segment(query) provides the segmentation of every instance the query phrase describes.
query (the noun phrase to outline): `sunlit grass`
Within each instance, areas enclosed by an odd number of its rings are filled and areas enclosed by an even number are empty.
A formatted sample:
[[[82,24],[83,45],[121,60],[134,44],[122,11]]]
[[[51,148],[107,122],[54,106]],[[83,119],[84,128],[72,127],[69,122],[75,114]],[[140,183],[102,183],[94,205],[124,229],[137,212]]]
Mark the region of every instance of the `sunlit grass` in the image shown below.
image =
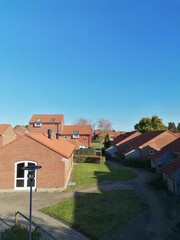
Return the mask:
[[[95,184],[99,182],[113,180],[127,180],[136,177],[135,173],[131,171],[126,169],[113,167],[105,163],[105,164],[82,163],[81,163],[74,165],[74,167],[71,178],[71,181],[76,182],[76,185],[67,188],[67,191],[69,191],[83,187],[93,184]]]

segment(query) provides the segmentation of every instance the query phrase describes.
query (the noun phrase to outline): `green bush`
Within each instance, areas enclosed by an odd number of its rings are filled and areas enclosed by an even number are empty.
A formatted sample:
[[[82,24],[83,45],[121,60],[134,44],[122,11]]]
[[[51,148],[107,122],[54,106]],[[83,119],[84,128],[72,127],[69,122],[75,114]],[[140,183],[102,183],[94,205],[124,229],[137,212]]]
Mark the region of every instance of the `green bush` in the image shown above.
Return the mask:
[[[151,178],[148,183],[148,184],[158,190],[167,190],[167,185],[165,181],[163,179],[163,175],[160,173],[156,173],[156,175]]]
[[[105,162],[105,158],[104,156],[100,156],[86,155],[75,155],[74,158],[73,157],[75,163],[103,163]]]
[[[13,225],[10,229],[6,229],[2,234],[0,239],[3,240],[27,240],[29,235],[29,232],[27,228],[23,226],[15,224],[16,225]],[[32,240],[41,240],[41,238],[40,233],[36,230],[35,229],[32,233]]]
[[[112,155],[106,152],[106,159],[112,161],[123,161],[124,160],[124,156],[120,154],[116,153],[115,152],[114,156],[110,156]]]
[[[93,148],[88,148],[86,149],[80,149],[75,151],[75,155],[94,155],[95,157],[96,153],[96,150]]]
[[[149,159],[137,158],[130,158],[123,160],[124,165],[130,167],[144,168],[150,170],[151,168],[151,163]]]

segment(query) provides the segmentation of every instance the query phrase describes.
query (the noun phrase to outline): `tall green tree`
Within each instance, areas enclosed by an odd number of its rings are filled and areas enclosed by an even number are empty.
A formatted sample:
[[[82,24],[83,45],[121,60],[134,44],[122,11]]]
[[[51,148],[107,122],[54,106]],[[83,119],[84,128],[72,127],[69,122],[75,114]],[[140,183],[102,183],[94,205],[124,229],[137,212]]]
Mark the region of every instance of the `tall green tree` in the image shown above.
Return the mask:
[[[134,129],[140,132],[150,131],[154,131],[165,130],[168,128],[163,124],[162,119],[161,119],[156,115],[152,116],[151,118],[147,117],[141,118],[142,119],[138,123],[134,125]]]
[[[180,132],[180,123],[178,123],[177,126],[177,131]]]
[[[176,126],[174,122],[169,122],[168,125],[168,130],[172,132],[177,132],[177,130]]]
[[[105,137],[104,143],[104,147],[107,148],[110,146],[110,139],[109,134],[106,134]]]

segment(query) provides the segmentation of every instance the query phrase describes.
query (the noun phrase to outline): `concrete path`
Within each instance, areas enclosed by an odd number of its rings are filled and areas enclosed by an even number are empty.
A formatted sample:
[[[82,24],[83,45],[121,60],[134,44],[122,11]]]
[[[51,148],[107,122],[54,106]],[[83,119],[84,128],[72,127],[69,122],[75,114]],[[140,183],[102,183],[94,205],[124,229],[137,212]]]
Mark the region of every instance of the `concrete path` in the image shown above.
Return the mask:
[[[141,240],[180,240],[180,232],[173,228],[180,219],[180,197],[174,196],[169,196],[165,193],[159,192],[150,187],[146,183],[153,174],[142,169],[134,169],[133,170],[139,177],[125,181],[115,181],[117,182],[110,181],[91,186],[85,189],[78,190],[75,194],[77,195],[81,195],[85,192],[92,192],[101,189],[101,190],[124,189],[131,189],[139,194],[149,205],[150,209],[144,213],[137,216],[126,224],[120,226],[107,236],[102,239],[107,240],[113,239],[132,240],[136,239]],[[83,235],[58,221],[38,211],[44,207],[57,203],[74,196],[73,192],[62,193],[58,192],[49,193],[47,192],[42,193],[38,192],[33,192],[33,221],[38,224],[52,234],[54,238],[50,239],[87,240],[87,238]],[[0,228],[1,230],[10,225],[11,225],[14,220],[14,214],[17,210],[27,215],[28,217],[29,207],[29,192],[18,193],[0,193]],[[123,167],[116,163],[110,162],[117,167]]]
[[[57,192],[51,193],[45,192],[41,193],[35,192],[33,194],[33,202],[32,221],[37,224],[45,230],[49,235],[44,235],[50,239],[57,240],[61,239],[76,240],[87,240],[88,238],[64,224],[38,211],[40,209],[49,205],[57,203],[66,199],[73,196],[73,193],[63,193]],[[0,193],[0,234],[6,228],[11,227],[15,222],[15,211],[19,211],[28,217],[29,215],[29,192],[18,192],[16,193]],[[18,215],[18,223],[25,223],[28,227],[28,223],[22,217]]]

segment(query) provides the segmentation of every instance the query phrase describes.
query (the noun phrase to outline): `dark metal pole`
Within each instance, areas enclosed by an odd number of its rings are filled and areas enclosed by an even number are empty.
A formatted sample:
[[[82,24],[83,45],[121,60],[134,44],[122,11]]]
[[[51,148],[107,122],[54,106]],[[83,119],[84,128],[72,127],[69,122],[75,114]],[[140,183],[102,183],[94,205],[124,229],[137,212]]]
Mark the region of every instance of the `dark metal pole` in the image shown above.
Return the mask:
[[[30,166],[22,167],[22,170],[26,170],[30,171],[28,173],[28,177],[30,185],[30,201],[29,216],[29,240],[32,240],[31,225],[32,227],[32,191],[33,181],[35,177],[35,170],[42,168],[40,167],[42,166],[34,165],[32,166]]]
[[[32,190],[33,178],[30,177],[29,179],[30,181],[30,202],[29,217],[29,240],[32,240],[31,226],[32,224]]]

